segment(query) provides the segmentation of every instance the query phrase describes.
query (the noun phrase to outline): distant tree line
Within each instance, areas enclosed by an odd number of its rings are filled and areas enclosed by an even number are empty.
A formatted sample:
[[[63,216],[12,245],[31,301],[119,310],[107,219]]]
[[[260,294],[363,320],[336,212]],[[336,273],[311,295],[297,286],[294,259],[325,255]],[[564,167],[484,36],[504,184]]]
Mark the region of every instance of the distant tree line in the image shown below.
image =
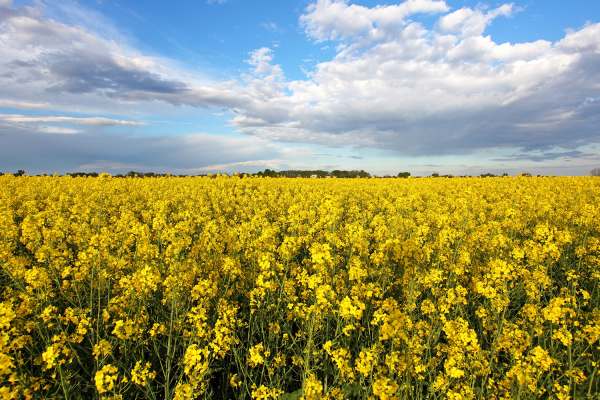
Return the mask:
[[[276,171],[269,169],[252,174],[243,174],[249,176],[276,177],[299,178],[309,178],[313,177],[320,178],[368,178],[372,176],[369,173],[363,170],[335,170],[331,171],[319,170],[292,170]]]
[[[132,171],[126,172],[128,173],[112,174],[100,173],[92,171],[93,172],[68,172],[63,175],[62,176],[78,177],[89,177],[94,178],[99,177],[103,175],[109,175],[112,177],[121,178],[132,177],[141,178],[164,177],[170,177],[177,176],[181,177],[192,176],[205,176],[208,174],[188,175],[182,174],[178,175],[167,173],[144,172]],[[19,170],[11,175],[18,176],[22,176],[29,175],[23,170]],[[31,175],[34,176],[61,176],[61,174],[51,174],[41,173],[43,174]],[[4,172],[0,172],[0,175],[4,175]]]
[[[331,171],[319,170],[291,170],[277,171],[270,169],[266,169],[255,173],[236,173],[232,175],[243,177],[249,176],[272,177],[278,177],[297,178],[301,177],[308,178],[314,177],[321,178],[368,178],[372,176],[364,170],[335,170]],[[177,175],[166,173],[144,172],[130,171],[123,174],[110,175],[113,177],[122,178],[130,177],[145,178],[176,176],[182,177],[189,176],[217,176],[213,174]],[[77,177],[99,177],[101,174],[97,172],[70,172],[65,174],[66,176]],[[27,175],[24,170],[20,170],[12,174],[15,176],[22,176]],[[47,174],[40,174],[40,176],[47,176]],[[411,173],[406,173],[409,177]]]
[[[307,178],[369,178],[373,176],[364,170],[335,170],[331,171],[321,170],[289,170],[277,171],[270,169],[266,169],[255,173],[236,173],[232,175],[243,177],[248,177],[252,176],[265,177]],[[215,177],[215,174],[197,174],[193,175],[149,172],[130,171],[126,173],[111,175],[112,177],[121,178],[133,177],[140,178],[166,177],[209,176]],[[64,176],[79,177],[100,177],[103,173],[93,172],[69,172]],[[382,178],[411,178],[411,172],[399,172],[396,176],[389,175],[379,176]],[[505,177],[510,175],[505,172],[500,175],[489,173],[483,173],[478,176],[482,178],[493,177]],[[453,178],[455,175],[447,174],[441,175],[435,171],[429,176],[435,178]],[[600,176],[600,168],[595,168],[590,171],[590,176]],[[23,176],[27,175],[25,170],[21,169],[11,174],[15,176]],[[534,176],[529,172],[520,172],[517,176],[528,177]],[[460,175],[456,177],[474,177],[471,175]],[[40,174],[37,176],[48,176],[57,174]],[[6,174],[0,171],[0,175]],[[544,176],[542,175],[535,175],[538,177]]]

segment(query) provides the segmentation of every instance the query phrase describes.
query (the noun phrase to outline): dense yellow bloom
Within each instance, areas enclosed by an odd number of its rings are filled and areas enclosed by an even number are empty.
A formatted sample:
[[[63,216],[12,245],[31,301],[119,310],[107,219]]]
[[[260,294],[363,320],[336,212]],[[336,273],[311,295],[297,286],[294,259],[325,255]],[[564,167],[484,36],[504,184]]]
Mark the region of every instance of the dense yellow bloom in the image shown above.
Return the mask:
[[[113,390],[118,377],[117,372],[118,372],[117,368],[110,364],[107,364],[97,371],[94,378],[97,391],[101,394],[108,392]]]
[[[380,337],[382,341],[391,340],[399,343],[399,340],[408,341],[408,332],[412,329],[413,324],[409,317],[401,311],[396,301],[392,299],[386,299],[375,313],[372,323],[375,325],[380,325]]]
[[[284,393],[282,390],[275,388],[270,388],[262,384],[261,386],[252,390],[252,399],[258,400],[262,400],[277,399],[280,395]]]
[[[554,362],[547,352],[539,346],[536,346],[531,352],[531,359],[534,364],[543,371],[548,371],[553,363]]]
[[[359,258],[355,257],[351,259],[350,265],[348,271],[349,280],[354,281],[360,281],[368,276],[368,271],[362,266]]]
[[[102,357],[105,357],[111,354],[112,350],[112,346],[110,342],[105,339],[101,339],[93,348],[93,354],[95,359],[98,359]]]
[[[321,400],[323,397],[323,386],[321,382],[317,378],[314,374],[309,374],[304,381],[303,386],[303,393],[301,398],[304,400]]]
[[[538,381],[544,377],[544,374],[548,373],[555,362],[545,349],[537,346],[531,350],[527,358],[523,360],[518,360],[516,364],[510,369],[506,375],[506,380],[516,380],[519,385],[538,395],[543,393],[544,389],[538,389]]]
[[[373,393],[378,399],[383,400],[389,400],[398,399],[396,393],[398,392],[399,386],[396,382],[386,377],[378,377],[373,383]]]
[[[46,269],[35,267],[25,272],[25,281],[31,289],[41,289],[49,286],[50,282]]]
[[[136,384],[141,386],[145,386],[149,381],[155,378],[156,373],[151,370],[151,365],[148,361],[144,364],[140,361],[138,361],[135,366],[131,372],[131,381]]]
[[[250,367],[256,367],[260,365],[264,364],[266,358],[270,355],[270,351],[266,350],[263,343],[258,343],[260,344],[255,345],[249,349],[248,360],[247,362]]]
[[[58,310],[57,307],[53,306],[54,305],[50,305],[45,308],[41,314],[41,317],[44,322],[48,324],[52,319],[56,318]]]
[[[137,325],[135,321],[129,320],[116,320],[114,328],[112,332],[117,338],[124,340],[130,339],[140,333],[140,329]]]
[[[354,374],[353,369],[351,363],[351,355],[349,351],[345,348],[333,349],[333,344],[330,340],[323,345],[323,348],[328,355],[329,355],[336,366],[341,376],[347,379],[351,380],[354,378]]]
[[[465,399],[585,398],[598,392],[598,342],[600,338],[600,180],[583,177],[540,177],[405,179],[273,179],[236,176],[125,178],[18,177],[0,175],[0,398],[89,397],[118,398],[251,398],[359,399],[432,398]]]
[[[207,349],[203,349],[194,344],[188,347],[186,351],[183,359],[184,367],[184,371],[187,376],[192,380],[201,380],[208,370],[209,366],[209,352]]]
[[[4,377],[10,374],[11,371],[14,366],[14,364],[11,357],[6,354],[2,353],[0,353],[0,377]]]
[[[160,276],[157,270],[149,266],[145,266],[130,276],[126,276],[120,279],[119,284],[122,287],[127,290],[132,290],[137,296],[146,295],[156,291],[160,280]]]
[[[355,368],[359,373],[365,377],[370,375],[374,367],[377,360],[377,353],[375,349],[365,349],[360,351],[359,355],[355,362]]]
[[[236,329],[239,326],[236,317],[237,310],[235,304],[228,304],[224,302],[219,305],[219,319],[216,321],[214,329],[214,338],[211,344],[211,348],[218,358],[222,358],[239,342],[235,335]]]
[[[185,384],[181,383],[176,386],[175,390],[174,399],[177,400],[193,400],[195,395],[194,393],[195,393],[194,387],[190,384]]]
[[[361,319],[363,312],[365,308],[365,304],[356,298],[351,299],[347,296],[340,301],[339,306],[339,312],[342,318],[349,319]]]
[[[7,303],[2,302],[0,305],[0,379],[5,379],[11,372],[15,365],[12,358],[8,353],[10,349],[9,345],[10,343],[10,339],[11,323],[16,316],[11,306]],[[7,389],[6,389],[9,394],[8,387]]]
[[[45,364],[45,369],[51,369],[58,365],[62,364],[66,361],[60,357],[68,354],[68,349],[65,348],[63,344],[59,343],[50,344],[42,354],[42,359]]]
[[[564,318],[571,315],[572,311],[568,307],[569,303],[569,299],[561,297],[557,297],[550,300],[549,305],[543,309],[543,315],[546,320],[554,323],[558,323]]]
[[[584,326],[582,330],[586,340],[590,345],[594,344],[600,340],[600,315],[597,315],[594,320],[585,326]]]

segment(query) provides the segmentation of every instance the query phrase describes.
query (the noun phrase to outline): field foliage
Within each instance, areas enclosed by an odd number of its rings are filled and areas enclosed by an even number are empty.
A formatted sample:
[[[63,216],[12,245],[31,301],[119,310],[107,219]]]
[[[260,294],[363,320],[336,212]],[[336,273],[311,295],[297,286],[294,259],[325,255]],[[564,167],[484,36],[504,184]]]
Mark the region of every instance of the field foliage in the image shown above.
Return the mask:
[[[598,398],[600,317],[600,179],[590,178],[331,179],[207,178],[93,178],[0,176],[0,398],[120,398],[389,399],[471,399]]]

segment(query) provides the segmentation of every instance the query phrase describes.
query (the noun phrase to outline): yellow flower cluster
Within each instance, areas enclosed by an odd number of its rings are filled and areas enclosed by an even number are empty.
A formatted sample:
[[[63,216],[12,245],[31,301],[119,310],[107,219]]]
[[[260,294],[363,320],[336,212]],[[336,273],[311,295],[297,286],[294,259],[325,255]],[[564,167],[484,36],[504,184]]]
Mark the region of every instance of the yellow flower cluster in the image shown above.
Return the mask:
[[[596,399],[600,390],[600,179],[581,177],[547,178],[374,179],[328,180],[225,177],[113,178],[105,174],[97,178],[0,176],[0,399],[68,398],[261,399],[477,399]]]

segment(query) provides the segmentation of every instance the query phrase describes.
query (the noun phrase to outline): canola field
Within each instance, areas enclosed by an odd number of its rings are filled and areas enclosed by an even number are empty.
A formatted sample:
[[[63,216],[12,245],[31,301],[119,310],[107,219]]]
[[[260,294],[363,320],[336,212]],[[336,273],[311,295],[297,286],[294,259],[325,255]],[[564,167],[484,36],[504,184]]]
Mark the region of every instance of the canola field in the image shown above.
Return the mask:
[[[70,398],[143,399],[595,399],[599,398],[600,328],[600,179],[580,177],[549,178],[289,179],[222,177],[171,178],[123,178],[18,177],[0,175],[0,399]]]

